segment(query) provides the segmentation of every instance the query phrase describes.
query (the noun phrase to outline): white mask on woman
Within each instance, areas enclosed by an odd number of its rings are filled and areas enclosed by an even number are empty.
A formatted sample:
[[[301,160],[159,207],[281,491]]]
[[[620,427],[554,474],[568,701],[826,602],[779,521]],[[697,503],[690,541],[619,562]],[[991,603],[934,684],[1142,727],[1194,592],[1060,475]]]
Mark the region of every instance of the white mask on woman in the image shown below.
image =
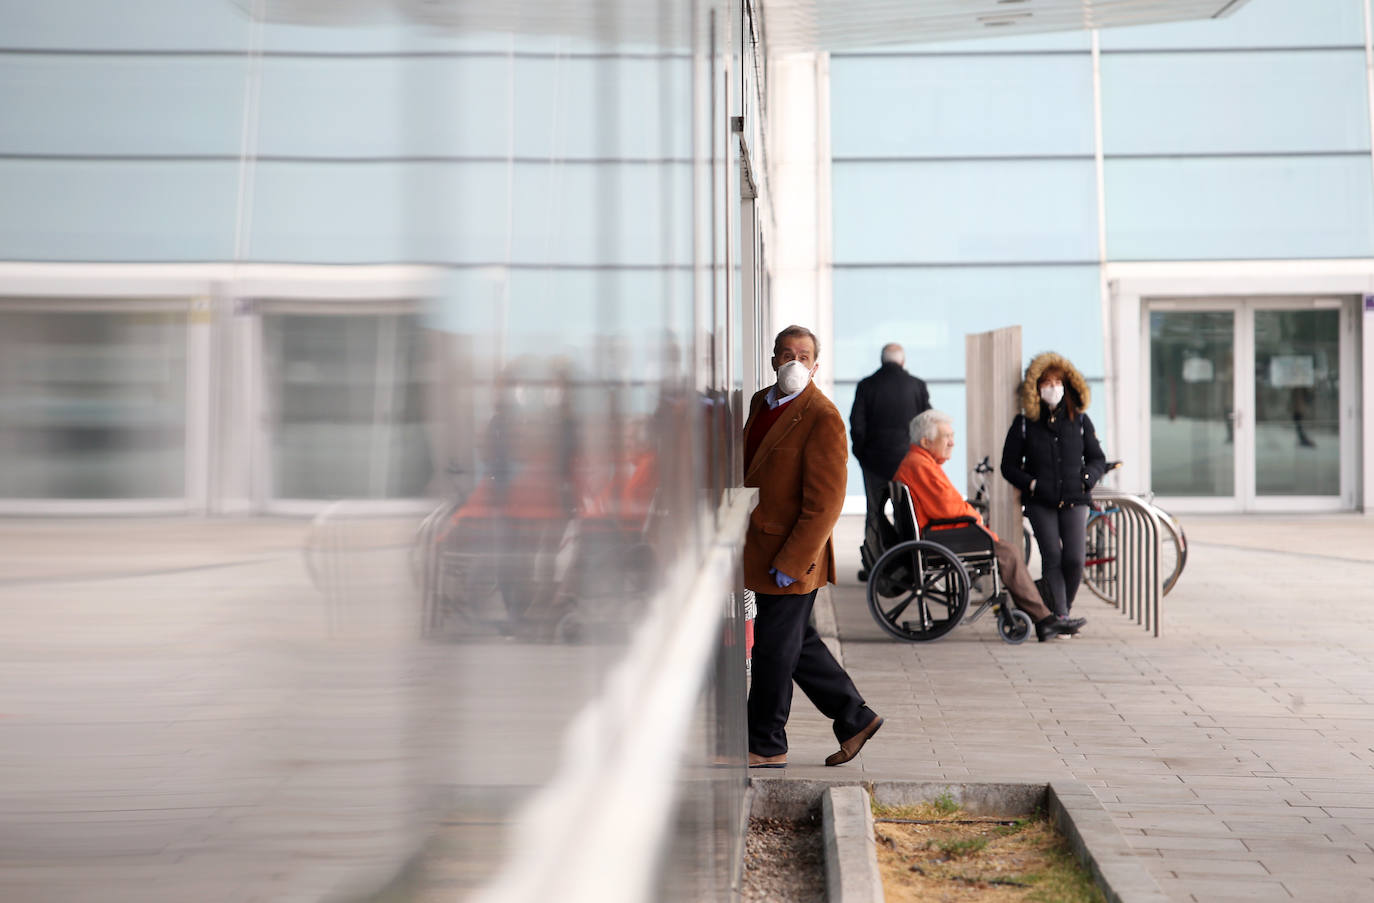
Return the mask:
[[[1040,388],[1039,393],[1042,400],[1052,409],[1058,406],[1064,395],[1064,387],[1061,385],[1047,385]]]
[[[806,387],[810,379],[811,374],[807,367],[799,361],[792,360],[782,365],[777,372],[777,377],[779,392],[785,397],[801,391]]]

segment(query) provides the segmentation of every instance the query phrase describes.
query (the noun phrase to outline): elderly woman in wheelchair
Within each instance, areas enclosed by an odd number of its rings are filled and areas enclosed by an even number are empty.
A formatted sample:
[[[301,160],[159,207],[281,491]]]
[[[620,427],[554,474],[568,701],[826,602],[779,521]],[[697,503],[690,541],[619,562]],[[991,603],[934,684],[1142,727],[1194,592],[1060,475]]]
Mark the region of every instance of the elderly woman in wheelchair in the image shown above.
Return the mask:
[[[969,620],[974,621],[990,607],[996,607],[999,635],[1009,643],[1025,642],[1033,628],[1039,641],[1076,633],[1085,623],[1083,619],[1060,619],[1046,607],[1020,553],[983,525],[977,513],[954,487],[942,467],[954,448],[954,429],[949,415],[930,409],[911,420],[909,433],[912,444],[892,483],[893,522],[880,517],[864,539],[863,564],[869,569],[868,598],[871,612],[880,626],[894,637],[910,641],[934,640],[954,629],[966,611],[973,582],[983,578],[990,580],[991,592]],[[1016,608],[1007,604],[1008,593]]]

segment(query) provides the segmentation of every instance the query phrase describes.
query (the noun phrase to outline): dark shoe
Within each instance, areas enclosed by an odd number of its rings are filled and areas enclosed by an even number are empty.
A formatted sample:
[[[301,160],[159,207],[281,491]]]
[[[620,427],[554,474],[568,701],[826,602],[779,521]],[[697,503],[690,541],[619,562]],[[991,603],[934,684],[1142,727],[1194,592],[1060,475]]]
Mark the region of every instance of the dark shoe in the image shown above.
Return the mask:
[[[846,763],[855,757],[866,743],[880,728],[885,720],[880,716],[875,716],[868,726],[849,739],[841,743],[840,750],[825,759],[825,766],[835,766]]]
[[[786,768],[786,753],[773,756],[761,756],[750,752],[748,756],[748,768]]]
[[[1049,615],[1034,625],[1038,642],[1044,642],[1061,634],[1071,633],[1066,628],[1064,622],[1053,615]]]
[[[1079,631],[1086,623],[1086,618],[1060,618],[1061,628],[1061,633],[1069,635],[1076,635]]]
[[[866,582],[869,576],[869,572],[865,569],[860,569],[857,574],[857,579],[861,582]]]

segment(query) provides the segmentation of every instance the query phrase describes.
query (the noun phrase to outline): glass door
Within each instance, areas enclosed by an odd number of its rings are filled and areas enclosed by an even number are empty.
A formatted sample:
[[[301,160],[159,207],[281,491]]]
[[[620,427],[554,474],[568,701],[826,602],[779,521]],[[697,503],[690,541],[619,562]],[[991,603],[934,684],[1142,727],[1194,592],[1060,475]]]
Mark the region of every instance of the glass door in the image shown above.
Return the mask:
[[[1159,299],[1149,304],[1150,368],[1150,469],[1152,490],[1180,511],[1337,510],[1353,507],[1353,423],[1349,423],[1351,405],[1343,403],[1353,380],[1352,301],[1338,298]]]
[[[1341,487],[1340,455],[1340,309],[1315,309],[1302,310],[1256,309],[1253,313],[1254,346],[1255,496],[1339,496]]]
[[[1183,310],[1161,303],[1149,312],[1150,358],[1150,412],[1151,486],[1158,495],[1223,501],[1198,507],[1232,507],[1237,497],[1237,424],[1235,362],[1238,305],[1209,310],[1192,307]]]

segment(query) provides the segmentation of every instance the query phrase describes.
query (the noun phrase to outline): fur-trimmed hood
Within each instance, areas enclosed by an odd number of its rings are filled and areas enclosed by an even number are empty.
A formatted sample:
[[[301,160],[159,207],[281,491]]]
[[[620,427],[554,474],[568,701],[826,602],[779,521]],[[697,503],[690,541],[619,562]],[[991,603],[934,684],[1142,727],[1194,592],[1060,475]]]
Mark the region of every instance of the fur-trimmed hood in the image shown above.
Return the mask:
[[[1064,381],[1066,392],[1075,395],[1076,406],[1079,411],[1085,411],[1089,406],[1091,395],[1087,381],[1068,359],[1054,352],[1042,352],[1034,357],[1027,367],[1019,393],[1020,407],[1029,420],[1038,420],[1041,415],[1042,402],[1037,391],[1037,387],[1040,377],[1049,369],[1057,367],[1064,373]]]

